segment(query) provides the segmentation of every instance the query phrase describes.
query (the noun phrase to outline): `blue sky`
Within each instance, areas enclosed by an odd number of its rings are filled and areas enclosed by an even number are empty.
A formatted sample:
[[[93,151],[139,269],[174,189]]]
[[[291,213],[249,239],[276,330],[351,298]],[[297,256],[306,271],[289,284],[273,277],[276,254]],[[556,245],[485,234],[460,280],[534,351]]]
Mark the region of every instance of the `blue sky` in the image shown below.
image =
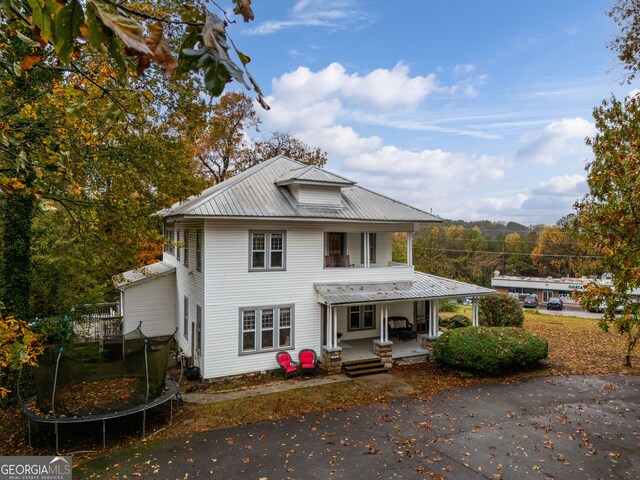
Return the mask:
[[[249,68],[260,84],[272,109],[262,113],[262,133],[286,130],[312,146],[318,146],[330,154],[327,168],[374,190],[449,219],[482,219],[551,224],[572,210],[573,202],[587,192],[585,164],[592,156],[583,139],[594,133],[591,113],[594,107],[613,93],[624,97],[634,86],[621,85],[623,70],[606,46],[617,30],[606,14],[612,2],[604,0],[537,0],[533,2],[485,0],[421,0],[398,2],[362,0],[254,1],[255,21],[249,24],[237,23],[228,30],[239,48],[253,58]]]

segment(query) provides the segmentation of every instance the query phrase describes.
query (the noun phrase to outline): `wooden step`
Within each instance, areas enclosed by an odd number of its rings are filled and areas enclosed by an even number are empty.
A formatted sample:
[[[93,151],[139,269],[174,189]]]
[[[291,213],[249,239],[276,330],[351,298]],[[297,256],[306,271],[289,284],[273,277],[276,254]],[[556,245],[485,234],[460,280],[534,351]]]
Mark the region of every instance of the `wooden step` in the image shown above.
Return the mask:
[[[352,377],[375,374],[382,373],[386,373],[387,369],[381,361],[380,359],[366,359],[362,360],[355,360],[342,363],[342,371],[346,376]]]

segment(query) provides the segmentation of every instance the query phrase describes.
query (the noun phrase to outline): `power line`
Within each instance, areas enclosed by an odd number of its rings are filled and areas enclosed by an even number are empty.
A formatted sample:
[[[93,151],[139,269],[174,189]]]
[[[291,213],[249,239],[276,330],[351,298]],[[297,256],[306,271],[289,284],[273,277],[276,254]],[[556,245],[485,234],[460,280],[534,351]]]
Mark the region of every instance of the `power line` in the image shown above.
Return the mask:
[[[527,253],[505,252],[488,251],[472,250],[448,249],[436,248],[436,250],[446,252],[474,253],[481,253],[492,254],[500,256],[502,255],[519,256],[529,256],[548,257],[571,258],[593,258],[597,259],[604,258],[603,256],[585,255],[577,255],[555,254],[541,254]]]

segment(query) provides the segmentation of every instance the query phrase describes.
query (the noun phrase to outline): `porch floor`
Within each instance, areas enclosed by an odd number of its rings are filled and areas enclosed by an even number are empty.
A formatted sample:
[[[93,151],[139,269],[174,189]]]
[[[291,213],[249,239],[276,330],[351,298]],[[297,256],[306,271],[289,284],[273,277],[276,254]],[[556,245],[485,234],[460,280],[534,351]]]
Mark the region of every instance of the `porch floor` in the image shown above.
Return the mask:
[[[355,360],[360,360],[374,358],[378,358],[373,352],[373,341],[380,338],[378,337],[367,338],[354,340],[345,340],[339,342],[339,346],[342,347],[342,361],[345,362]],[[424,355],[430,354],[429,350],[422,348],[420,338],[404,341],[394,338],[392,349],[392,358],[396,359]]]

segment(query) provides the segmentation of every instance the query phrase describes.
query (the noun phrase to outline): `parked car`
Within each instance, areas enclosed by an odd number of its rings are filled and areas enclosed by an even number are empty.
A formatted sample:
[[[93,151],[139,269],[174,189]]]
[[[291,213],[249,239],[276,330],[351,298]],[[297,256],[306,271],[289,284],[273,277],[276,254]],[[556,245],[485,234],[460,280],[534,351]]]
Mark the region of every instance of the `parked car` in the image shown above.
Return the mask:
[[[546,309],[549,310],[556,310],[560,311],[563,310],[563,302],[557,297],[553,297],[549,298],[546,305]]]
[[[539,306],[537,295],[529,295],[524,298],[523,306],[526,308],[535,308]]]

